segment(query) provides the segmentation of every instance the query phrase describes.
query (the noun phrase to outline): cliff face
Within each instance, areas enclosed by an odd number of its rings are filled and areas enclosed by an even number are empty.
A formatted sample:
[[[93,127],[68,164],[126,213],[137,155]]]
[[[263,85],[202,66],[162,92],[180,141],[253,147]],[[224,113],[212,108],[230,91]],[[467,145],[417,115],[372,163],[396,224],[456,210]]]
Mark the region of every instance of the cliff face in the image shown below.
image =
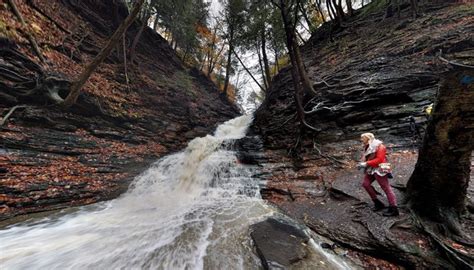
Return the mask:
[[[27,105],[16,109],[0,132],[0,220],[19,214],[52,209],[95,202],[115,196],[126,187],[130,179],[148,164],[166,153],[180,149],[188,140],[211,132],[217,124],[238,115],[238,109],[221,96],[214,84],[196,70],[188,70],[163,38],[147,27],[138,43],[135,63],[127,66],[128,84],[126,80],[122,44],[114,51],[90,78],[77,104],[70,110],[65,112],[40,99],[36,100],[22,99],[11,95],[4,89],[0,89],[0,109],[3,117],[15,104]],[[121,1],[46,1],[32,0],[28,1],[16,1],[19,9],[27,21],[28,30],[23,28],[5,4],[0,7],[2,35],[6,36],[9,50],[27,57],[30,61],[40,65],[44,73],[53,74],[72,80],[77,77],[82,67],[96,55],[119,24],[128,14]],[[25,31],[33,31],[47,61],[42,65],[32,51],[30,45],[24,35]],[[131,44],[140,26],[138,22],[129,27],[124,46]],[[9,64],[14,63],[15,57],[2,51],[0,62]],[[21,76],[41,76],[41,73],[25,73]]]
[[[440,60],[437,54],[441,50],[444,58],[471,65],[474,61],[474,42],[472,38],[474,10],[471,5],[446,5],[442,6],[423,6],[423,15],[413,21],[408,8],[402,9],[401,18],[384,18],[384,10],[369,6],[360,11],[352,18],[345,22],[346,27],[337,31],[328,24],[320,28],[302,48],[303,60],[318,96],[305,95],[306,120],[320,131],[307,131],[300,137],[290,70],[286,68],[273,78],[270,88],[263,103],[256,113],[252,131],[262,138],[264,155],[254,157],[254,162],[263,164],[266,186],[261,191],[262,197],[277,205],[284,213],[302,222],[319,234],[353,249],[347,255],[364,268],[377,266],[386,269],[397,269],[399,265],[413,269],[456,268],[452,262],[445,261],[442,256],[435,253],[438,247],[431,244],[421,247],[415,243],[434,243],[431,238],[412,230],[395,226],[393,222],[411,219],[411,214],[404,206],[404,190],[417,160],[417,148],[422,136],[427,118],[424,109],[435,100],[439,83],[448,65]],[[358,139],[362,132],[372,132],[388,146],[388,158],[394,169],[394,178],[390,180],[400,206],[400,219],[389,219],[370,210],[372,202],[362,186],[363,173],[355,168],[362,154],[362,146]],[[462,224],[465,232],[472,232],[472,225],[469,220]],[[294,144],[301,144],[301,149],[295,159]],[[472,171],[468,197],[473,197]],[[385,262],[368,258],[366,254],[390,261]],[[383,194],[378,184],[374,183],[373,187]],[[378,197],[387,205],[384,195]],[[253,147],[261,146],[254,142]]]
[[[473,60],[472,18],[473,10],[467,5],[452,5],[441,8],[426,7],[424,16],[415,20],[410,18],[408,7],[402,10],[402,19],[394,17],[383,19],[384,14],[383,10],[371,10],[370,6],[358,12],[354,18],[347,22],[348,27],[331,32],[331,26],[327,24],[320,28],[302,48],[302,55],[309,75],[319,96],[313,97],[306,95],[305,111],[314,111],[307,116],[307,121],[321,132],[311,132],[311,137],[321,143],[347,140],[357,138],[362,132],[372,132],[389,141],[409,140],[420,136],[416,130],[421,128],[426,120],[424,108],[433,102],[443,66],[437,55],[441,50],[445,58],[463,61]],[[255,127],[264,138],[266,145],[277,148],[285,148],[296,140],[297,122],[290,71],[286,68],[273,78],[272,85],[263,104],[256,113]]]

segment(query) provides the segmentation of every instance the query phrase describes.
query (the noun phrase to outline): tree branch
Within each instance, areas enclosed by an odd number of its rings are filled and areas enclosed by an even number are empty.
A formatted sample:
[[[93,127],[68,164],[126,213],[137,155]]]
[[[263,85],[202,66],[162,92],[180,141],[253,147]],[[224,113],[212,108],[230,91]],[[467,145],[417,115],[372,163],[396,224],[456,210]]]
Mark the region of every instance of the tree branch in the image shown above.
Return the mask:
[[[91,63],[86,66],[76,82],[74,82],[71,87],[68,95],[62,105],[67,108],[73,105],[76,101],[78,97],[83,86],[95,70],[105,59],[110,53],[120,38],[128,28],[132,24],[139,12],[145,0],[137,0],[131,12],[130,13],[117,29],[104,47],[93,60]]]
[[[232,52],[236,57],[240,63],[244,68],[249,75],[250,75],[253,80],[259,87],[262,91],[266,91],[265,90],[252,74],[244,64],[241,59],[240,59],[238,55],[232,47]]]
[[[27,30],[25,32],[30,43],[33,48],[34,51],[37,55],[41,62],[46,62],[46,61],[41,52],[36,41],[35,37],[32,33]],[[8,0],[9,4],[11,7],[13,12],[20,22],[22,26],[26,29],[27,27],[26,23],[25,22],[14,1],[12,0]]]
[[[444,62],[454,66],[461,67],[465,68],[474,69],[474,66],[467,65],[463,64],[448,60],[442,57],[441,52],[440,50],[440,54],[439,59]]]
[[[16,109],[28,107],[25,105],[17,105],[13,107],[12,107],[6,115],[0,122],[0,127],[4,126],[7,122],[9,118],[13,113]]]

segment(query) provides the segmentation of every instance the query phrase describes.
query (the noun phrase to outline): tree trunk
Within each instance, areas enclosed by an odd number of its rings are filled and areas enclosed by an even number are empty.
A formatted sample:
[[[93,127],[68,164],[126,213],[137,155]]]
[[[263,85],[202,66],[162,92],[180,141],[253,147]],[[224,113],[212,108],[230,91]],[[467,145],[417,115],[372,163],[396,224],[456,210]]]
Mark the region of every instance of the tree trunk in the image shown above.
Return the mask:
[[[280,71],[280,67],[278,62],[279,58],[278,51],[276,43],[276,41],[273,41],[272,45],[274,53],[275,62],[276,72],[274,73],[278,73]]]
[[[337,4],[336,5],[336,0],[334,0],[334,3],[336,11],[339,24],[340,25],[342,26],[342,21],[343,21],[345,16],[344,15],[344,11],[342,7],[342,0],[338,0]]]
[[[213,60],[212,65],[211,63],[208,73],[209,71],[209,75],[210,77],[210,73],[211,75],[219,59],[220,55],[221,55],[223,50],[224,50],[224,43],[222,43],[221,47],[218,52],[215,56],[214,58],[213,56]]]
[[[293,29],[289,21],[288,10],[283,0],[280,1],[281,7],[280,6],[286,37],[286,42],[289,54],[290,61],[292,66],[291,67],[291,72],[293,83],[295,89],[294,96],[296,104],[296,108],[299,121],[300,121],[300,125],[303,125],[304,117],[304,111],[302,105],[300,93],[300,79],[298,75],[297,68],[297,64],[295,58],[294,49],[293,49],[296,44],[294,44],[295,39]]]
[[[76,101],[78,97],[83,86],[91,75],[99,65],[99,64],[103,62],[117,44],[122,36],[135,19],[139,12],[145,0],[137,0],[132,10],[125,20],[121,24],[112,36],[108,41],[106,45],[98,54],[89,65],[85,67],[83,71],[80,75],[77,81],[72,84],[70,91],[63,104],[65,108],[72,106]]]
[[[436,221],[448,223],[453,221],[465,210],[467,189],[470,176],[470,160],[474,145],[474,69],[457,67],[446,74],[438,93],[431,120],[428,124],[415,169],[407,185],[407,199],[410,207],[419,215]]]
[[[258,62],[260,69],[261,74],[263,83],[265,88],[265,92],[268,87],[267,79],[266,77],[264,68],[262,62],[263,62],[262,59],[260,52],[259,44],[257,42],[256,46],[256,50],[258,58]]]
[[[390,0],[387,2],[387,6],[384,18],[388,18],[393,16],[396,8],[397,15],[397,18],[401,19],[401,4],[400,0]]]
[[[46,61],[42,54],[36,41],[36,39],[32,31],[26,31],[26,33],[27,37],[33,49],[33,50],[39,59],[42,63],[45,63]],[[9,4],[13,12],[20,22],[23,28],[27,29],[27,25],[23,18],[22,14],[21,14],[16,5],[14,1],[15,0],[8,0]]]
[[[119,5],[115,2],[118,0],[114,0],[114,8],[113,27],[117,29],[121,22],[120,18],[119,9]],[[115,50],[116,52],[116,56],[119,60],[123,55],[123,54],[127,54],[122,52],[121,51],[121,45],[119,44],[118,43]]]
[[[348,11],[348,15],[351,16],[353,15],[353,13],[352,0],[345,0]]]
[[[300,11],[307,24],[309,29],[308,31],[311,32],[314,30],[313,25],[308,16],[307,15],[306,11],[305,11],[303,6],[299,0],[297,4]]]
[[[233,34],[234,28],[233,30],[232,25],[229,30],[229,49],[227,61],[226,70],[226,77],[225,77],[223,93],[226,95],[227,95],[227,91],[230,77],[231,61],[231,55],[233,50]]]
[[[236,50],[232,50],[232,51],[242,66],[249,75],[253,80],[259,87],[262,91],[266,91],[265,90],[255,77],[254,77],[252,73],[245,65],[238,55],[235,51]]]
[[[207,54],[208,56],[208,76],[209,78],[213,70],[218,57],[222,51],[224,47],[224,45],[222,46],[217,55],[214,54],[215,52],[214,48],[216,44],[217,40],[217,35],[218,26],[217,22],[213,30],[212,37],[212,42],[209,49]]]
[[[300,135],[303,127],[306,127],[314,130],[315,128],[306,123],[305,119],[304,108],[303,106],[300,85],[299,85],[301,80],[297,61],[297,55],[296,55],[299,50],[295,50],[298,45],[294,42],[296,41],[295,32],[295,25],[290,22],[289,13],[291,7],[286,8],[286,3],[282,0],[280,0],[280,6],[279,6],[282,16],[286,37],[286,42],[288,50],[291,63],[291,73],[295,90],[294,95],[295,98],[297,115],[300,122]]]
[[[124,70],[125,76],[127,87],[129,87],[128,69],[127,62],[126,45],[126,35],[123,35],[122,37],[123,41],[122,46],[123,44],[123,54]]]
[[[261,43],[262,55],[264,64],[265,74],[267,82],[268,87],[269,86],[271,81],[271,76],[269,63],[267,54],[266,49],[266,43],[265,30],[265,26],[261,34]]]
[[[297,44],[294,44],[293,47],[295,60],[297,65],[298,71],[300,78],[302,81],[303,86],[306,92],[310,94],[315,95],[316,93],[311,82],[307,73],[303,62],[302,59],[299,47]]]
[[[136,54],[136,47],[138,44],[141,36],[144,30],[147,25],[148,20],[149,12],[147,11],[144,16],[145,16],[137,34],[136,35],[131,45],[129,54],[130,60],[131,65],[133,65],[135,56]]]
[[[332,4],[332,0],[326,0],[326,5],[328,10],[328,14],[330,18],[330,20],[335,20],[337,16],[337,15],[334,9]]]

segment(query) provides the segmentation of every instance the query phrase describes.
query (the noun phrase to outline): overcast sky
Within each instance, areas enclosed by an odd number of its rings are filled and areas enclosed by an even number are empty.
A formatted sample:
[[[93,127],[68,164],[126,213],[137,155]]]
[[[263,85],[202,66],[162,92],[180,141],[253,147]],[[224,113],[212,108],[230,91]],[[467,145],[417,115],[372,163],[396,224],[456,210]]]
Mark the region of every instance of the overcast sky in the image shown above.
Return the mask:
[[[249,100],[249,97],[255,96],[251,94],[255,92],[259,93],[260,89],[259,87],[251,78],[243,68],[240,64],[237,68],[237,71],[235,75],[231,77],[231,84],[236,85],[239,91],[238,95],[240,104],[244,109],[247,113],[255,109],[255,104],[253,99]],[[210,8],[210,21],[211,25],[214,24],[213,18],[219,16],[222,9],[222,5],[219,0],[207,0],[211,3]],[[253,52],[248,52],[241,56],[242,60],[248,68],[254,67],[258,66],[258,56]],[[261,81],[262,77],[259,68],[254,68],[250,70],[256,79]],[[301,27],[300,32],[305,39],[309,38],[310,34]],[[353,1],[353,7],[356,9],[360,7],[362,0]],[[372,0],[365,0],[366,4]],[[270,58],[274,57],[269,56]]]

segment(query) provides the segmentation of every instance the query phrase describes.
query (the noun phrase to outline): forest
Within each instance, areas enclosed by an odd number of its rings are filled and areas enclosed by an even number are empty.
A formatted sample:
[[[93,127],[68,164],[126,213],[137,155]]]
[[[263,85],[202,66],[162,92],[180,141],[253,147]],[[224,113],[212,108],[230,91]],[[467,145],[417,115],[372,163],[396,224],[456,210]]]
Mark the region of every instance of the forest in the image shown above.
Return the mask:
[[[420,269],[472,269],[474,264],[474,67],[474,4],[468,0],[55,0],[5,0],[0,5],[0,264],[5,269]]]

